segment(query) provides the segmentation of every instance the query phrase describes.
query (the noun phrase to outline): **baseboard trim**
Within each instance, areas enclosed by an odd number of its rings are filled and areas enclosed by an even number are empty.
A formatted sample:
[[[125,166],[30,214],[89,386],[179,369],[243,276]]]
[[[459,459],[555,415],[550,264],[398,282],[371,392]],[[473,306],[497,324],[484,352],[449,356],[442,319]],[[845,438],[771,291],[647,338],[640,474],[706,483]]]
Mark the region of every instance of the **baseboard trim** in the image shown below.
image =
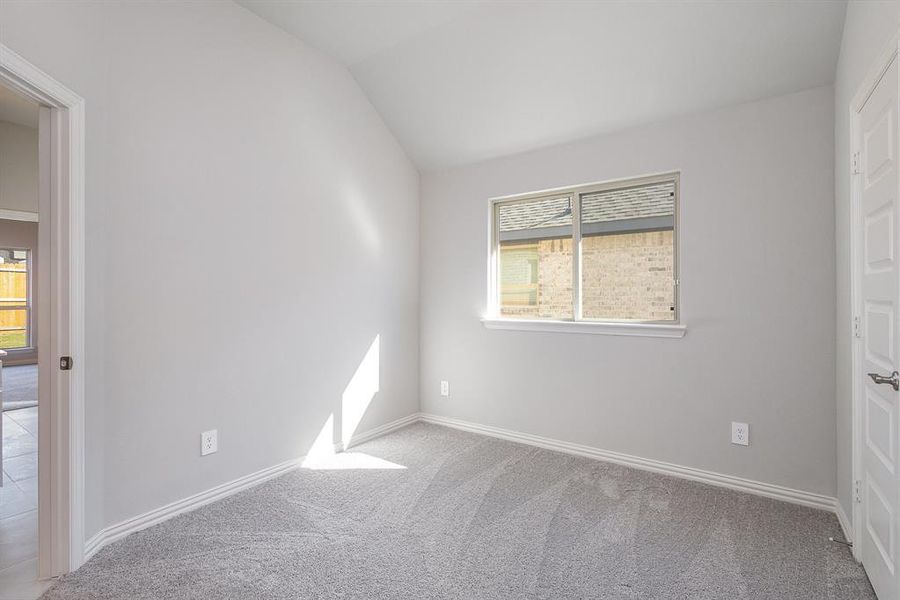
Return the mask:
[[[416,413],[353,436],[347,449],[417,422],[425,422],[547,449],[604,461],[717,486],[836,513],[839,522],[848,540],[852,539],[850,522],[835,498],[809,492],[655,460],[486,425],[425,413]],[[300,466],[305,457],[298,457],[258,471],[120,522],[102,530],[86,541],[84,549],[85,562],[105,546],[136,532],[260,484]],[[336,450],[341,450],[340,445],[336,445]]]
[[[835,503],[835,512],[839,523],[843,532],[845,541],[853,541],[853,532],[851,522],[843,508],[843,506],[838,502]]]
[[[814,493],[685,466],[630,455],[501,428],[473,423],[458,419],[423,413],[418,416],[420,421],[444,426],[575,455],[586,457],[708,484],[832,512],[836,512],[837,503],[835,498]]]
[[[351,437],[351,441],[344,447],[347,449],[375,438],[379,437],[396,430],[407,426],[419,420],[419,413],[414,413],[407,416],[359,434],[355,434]]]
[[[303,459],[292,459],[220,485],[131,518],[101,530],[85,543],[85,562],[104,546],[119,540],[130,534],[157,524],[174,517],[249,488],[298,467]]]
[[[303,463],[304,457],[298,457],[258,471],[139,515],[125,520],[102,530],[86,541],[84,549],[84,563],[102,548],[131,534],[247,489],[299,467]],[[353,436],[348,448],[399,429],[417,421],[419,416],[415,413],[397,420]],[[342,451],[341,444],[335,444],[335,451]]]

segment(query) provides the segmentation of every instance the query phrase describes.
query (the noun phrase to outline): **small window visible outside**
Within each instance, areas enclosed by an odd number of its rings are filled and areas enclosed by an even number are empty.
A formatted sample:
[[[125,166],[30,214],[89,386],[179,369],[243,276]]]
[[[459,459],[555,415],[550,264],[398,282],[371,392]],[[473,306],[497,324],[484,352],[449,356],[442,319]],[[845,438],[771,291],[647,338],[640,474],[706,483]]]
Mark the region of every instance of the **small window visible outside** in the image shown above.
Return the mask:
[[[30,333],[31,311],[30,293],[29,250],[0,249],[0,349],[11,349],[31,347]]]
[[[492,213],[494,290],[491,295],[496,315],[507,318],[589,321],[674,322],[678,320],[677,297],[676,219],[678,199],[678,174],[669,174],[631,180],[575,187],[550,193],[540,193],[494,200]]]

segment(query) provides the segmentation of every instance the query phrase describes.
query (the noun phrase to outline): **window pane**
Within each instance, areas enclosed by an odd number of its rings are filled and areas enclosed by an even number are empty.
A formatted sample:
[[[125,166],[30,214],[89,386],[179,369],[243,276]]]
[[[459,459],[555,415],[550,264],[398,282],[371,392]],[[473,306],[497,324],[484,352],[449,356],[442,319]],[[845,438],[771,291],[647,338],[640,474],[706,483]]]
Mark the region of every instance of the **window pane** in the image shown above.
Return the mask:
[[[0,249],[0,349],[20,348],[29,346],[28,333],[28,313],[27,309],[28,299],[28,250]]]
[[[19,310],[0,310],[0,349],[20,348],[28,346],[27,337],[27,312],[24,308]]]
[[[581,195],[582,316],[586,319],[653,321],[675,320],[674,224],[675,187],[674,181]]]
[[[18,265],[12,265],[0,264],[0,303],[7,304],[26,304],[27,300],[27,284],[28,276],[26,270],[17,270]]]
[[[499,205],[496,212],[499,223],[500,247],[499,267],[500,313],[504,316],[532,318],[569,319],[573,318],[572,297],[572,213],[570,197],[553,197]]]

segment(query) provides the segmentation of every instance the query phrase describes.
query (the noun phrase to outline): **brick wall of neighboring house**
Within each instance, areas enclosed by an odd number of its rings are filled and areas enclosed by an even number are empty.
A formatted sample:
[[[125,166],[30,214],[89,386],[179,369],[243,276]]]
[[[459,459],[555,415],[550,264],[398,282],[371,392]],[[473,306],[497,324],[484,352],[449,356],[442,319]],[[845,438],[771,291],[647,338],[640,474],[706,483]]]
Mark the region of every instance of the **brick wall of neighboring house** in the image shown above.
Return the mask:
[[[586,237],[582,239],[583,301],[584,318],[652,320],[672,319],[674,264],[673,231],[660,231]],[[552,318],[572,318],[572,242],[569,238],[517,244],[505,244],[501,249],[501,284],[504,315]],[[526,265],[537,265],[536,277],[532,268]]]
[[[538,300],[538,316],[545,318],[572,318],[572,273],[573,269],[572,258],[572,239],[556,239],[554,240],[541,240],[538,245]]]
[[[587,237],[582,240],[583,253],[582,264],[583,277],[582,304],[584,318],[614,318],[644,320],[663,320],[675,318],[673,312],[674,248],[672,231],[659,231]]]

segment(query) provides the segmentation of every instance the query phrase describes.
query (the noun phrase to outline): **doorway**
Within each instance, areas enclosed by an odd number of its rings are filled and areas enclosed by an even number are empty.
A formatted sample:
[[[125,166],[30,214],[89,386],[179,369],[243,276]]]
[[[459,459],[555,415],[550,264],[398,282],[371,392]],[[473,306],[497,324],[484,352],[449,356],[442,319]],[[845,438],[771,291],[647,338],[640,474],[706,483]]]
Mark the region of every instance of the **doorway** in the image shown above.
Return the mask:
[[[40,105],[4,86],[0,86],[0,391],[0,474],[0,586],[25,597],[41,591],[47,583],[38,583],[39,524],[39,454],[38,321],[33,309],[36,304],[38,279],[36,272],[39,259],[40,140],[39,129]]]
[[[84,104],[81,98],[0,43],[0,86],[4,95],[10,94],[37,108],[38,184],[36,216],[33,206],[0,207],[0,349],[5,346],[0,378],[0,388],[9,393],[10,408],[3,411],[3,420],[23,441],[15,443],[36,452],[20,452],[18,463],[4,460],[2,466],[27,504],[36,492],[37,509],[26,513],[37,522],[37,539],[27,537],[24,526],[10,542],[28,560],[15,563],[21,568],[0,579],[0,598],[10,594],[25,598],[38,595],[48,579],[77,568],[84,560],[84,467],[83,463],[84,381],[83,333],[84,329],[84,214]],[[13,240],[12,228],[25,229],[36,228],[37,243]],[[37,477],[25,477],[26,462],[33,465],[36,453]],[[23,194],[4,194],[10,200]],[[12,396],[18,397],[15,409]],[[4,225],[9,228],[4,239]]]

